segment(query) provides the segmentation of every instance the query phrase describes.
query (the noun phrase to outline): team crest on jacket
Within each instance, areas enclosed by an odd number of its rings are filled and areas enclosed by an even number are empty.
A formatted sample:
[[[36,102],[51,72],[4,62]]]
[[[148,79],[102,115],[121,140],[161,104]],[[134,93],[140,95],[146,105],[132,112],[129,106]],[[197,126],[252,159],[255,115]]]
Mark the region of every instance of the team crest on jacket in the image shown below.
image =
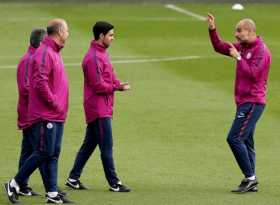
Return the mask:
[[[246,59],[250,59],[252,56],[251,52],[248,52],[246,56]]]

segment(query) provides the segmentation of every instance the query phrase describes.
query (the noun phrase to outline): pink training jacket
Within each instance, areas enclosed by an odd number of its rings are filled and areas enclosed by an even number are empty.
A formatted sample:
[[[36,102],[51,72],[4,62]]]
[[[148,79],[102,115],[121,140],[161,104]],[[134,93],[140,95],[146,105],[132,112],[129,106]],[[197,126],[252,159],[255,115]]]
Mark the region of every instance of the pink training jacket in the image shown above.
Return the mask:
[[[84,74],[84,107],[86,122],[89,123],[97,119],[97,118],[112,117],[113,113],[114,97],[114,91],[120,87],[120,81],[116,77],[108,54],[105,48],[100,45],[95,41],[92,41],[90,47],[87,52],[83,59],[82,66]]]
[[[31,125],[28,121],[28,107],[29,87],[29,77],[28,79],[30,63],[32,57],[36,50],[36,48],[35,48],[30,45],[27,51],[21,59],[18,65],[17,70],[17,75],[18,95],[18,103],[17,107],[18,119],[17,123],[19,129],[24,129]]]
[[[271,63],[271,54],[269,50],[260,37],[257,37],[256,41],[250,44],[246,44],[234,43],[235,48],[239,51],[241,56],[241,60],[237,60],[236,67],[235,92],[235,101],[237,105],[240,105],[248,102],[255,103],[265,104],[266,102],[267,83],[270,65]],[[215,30],[209,30],[211,42],[215,50],[220,53],[229,56],[229,49],[231,46],[227,43],[221,40],[217,31]]]
[[[40,46],[36,51],[32,59],[31,66],[30,78],[29,107],[28,105],[29,113],[29,120],[31,124],[35,123],[39,121],[47,121],[64,122],[66,118],[68,109],[68,98],[69,94],[68,85],[68,81],[64,66],[63,61],[59,52],[62,48],[62,46],[59,46],[54,40],[47,36],[42,42]]]

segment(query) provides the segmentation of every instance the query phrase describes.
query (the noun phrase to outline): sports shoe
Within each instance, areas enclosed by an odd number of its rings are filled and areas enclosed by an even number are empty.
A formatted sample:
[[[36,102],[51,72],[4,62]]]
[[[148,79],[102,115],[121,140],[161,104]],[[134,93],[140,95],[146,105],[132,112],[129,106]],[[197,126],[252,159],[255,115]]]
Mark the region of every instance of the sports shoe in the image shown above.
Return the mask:
[[[65,185],[73,189],[79,190],[83,190],[88,189],[79,181],[81,180],[70,181],[69,177],[66,181]]]
[[[119,184],[116,184],[112,186],[109,187],[109,191],[116,192],[129,192],[132,190],[130,188],[126,187],[127,186],[120,184],[122,183],[117,183]]]
[[[32,188],[31,188],[27,186],[28,187],[22,187],[19,189],[19,193],[18,194],[22,196],[40,196],[40,194],[37,194],[39,193],[33,191]]]
[[[50,197],[47,193],[46,195],[46,203],[47,203],[62,204],[63,202],[63,201],[61,197],[61,196],[58,195],[54,197]]]
[[[5,191],[7,195],[10,202],[14,204],[19,202],[18,200],[18,196],[15,188],[10,186],[10,181],[4,184]]]
[[[55,203],[59,204],[61,203],[65,203],[69,204],[74,203],[74,202],[70,200],[65,196],[67,195],[62,195],[60,191],[56,197],[52,197],[48,196],[48,194],[45,195],[46,199],[46,202],[49,203]]]
[[[257,188],[258,183],[257,179],[253,180],[250,180],[245,178],[245,179],[242,180],[240,185],[235,189],[234,189],[230,192],[239,193],[244,193],[249,191],[255,188],[256,186]]]

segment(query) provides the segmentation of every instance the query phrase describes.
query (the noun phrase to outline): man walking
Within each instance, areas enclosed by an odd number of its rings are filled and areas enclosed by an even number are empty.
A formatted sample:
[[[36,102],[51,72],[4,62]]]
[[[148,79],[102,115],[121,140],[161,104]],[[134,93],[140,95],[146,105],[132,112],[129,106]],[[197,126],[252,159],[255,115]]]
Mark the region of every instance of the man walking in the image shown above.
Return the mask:
[[[94,40],[91,43],[90,47],[83,60],[82,64],[84,75],[84,107],[87,125],[84,141],[76,157],[74,165],[66,182],[66,185],[74,189],[87,189],[79,180],[83,169],[87,161],[98,144],[101,154],[101,158],[106,178],[110,186],[109,190],[116,192],[128,192],[131,190],[124,185],[123,185],[117,176],[114,165],[113,156],[113,142],[111,121],[113,112],[114,98],[114,91],[125,91],[130,89],[129,83],[120,83],[115,74],[107,52],[107,49],[111,44],[114,39],[114,26],[107,22],[99,21],[93,27]]]
[[[21,152],[19,162],[19,170],[24,163],[31,155],[33,151],[32,138],[32,131],[30,125],[28,121],[28,107],[29,85],[29,76],[31,59],[34,54],[36,50],[40,45],[41,42],[46,35],[46,31],[43,29],[35,29],[31,32],[30,39],[30,45],[27,51],[20,61],[17,68],[17,73],[18,95],[18,104],[17,108],[18,116],[18,128],[22,130],[22,141]],[[25,196],[34,196],[39,195],[31,189],[28,185],[28,177],[24,183],[20,187],[19,194]],[[40,168],[41,175],[43,176],[42,169]]]
[[[258,183],[256,176],[255,169],[254,131],[258,120],[260,118],[265,106],[266,100],[266,91],[268,75],[271,61],[271,55],[269,50],[263,41],[262,38],[256,35],[256,26],[253,20],[249,19],[243,19],[237,23],[235,30],[235,35],[237,42],[233,44],[229,42],[225,42],[221,40],[216,29],[216,27],[213,15],[208,14],[208,24],[211,42],[216,52],[230,56],[236,60],[235,98],[237,109],[234,121],[228,135],[227,140],[230,147],[241,170],[245,177],[237,188],[232,190],[232,192],[239,193],[244,193],[250,191],[258,191],[257,187]]]
[[[33,138],[33,142],[35,149],[29,158],[25,162],[15,177],[7,183],[5,185],[6,192],[9,199],[12,203],[18,203],[17,196],[19,192],[19,188],[34,171],[34,170],[42,165],[47,166],[43,169],[45,170],[46,180],[43,180],[46,192],[46,203],[66,203],[70,201],[58,194],[57,185],[58,160],[60,152],[64,123],[67,115],[68,107],[68,82],[65,70],[61,56],[59,52],[62,49],[69,34],[67,23],[62,19],[54,19],[49,21],[47,29],[48,37],[45,38],[40,46],[36,51],[32,59],[31,65],[29,97],[28,114],[28,118],[31,125]]]

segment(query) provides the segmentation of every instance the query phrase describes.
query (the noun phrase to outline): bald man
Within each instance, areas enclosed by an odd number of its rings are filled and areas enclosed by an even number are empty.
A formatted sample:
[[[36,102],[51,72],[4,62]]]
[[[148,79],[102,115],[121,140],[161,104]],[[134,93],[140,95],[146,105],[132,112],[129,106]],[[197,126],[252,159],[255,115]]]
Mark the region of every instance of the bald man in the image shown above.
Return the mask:
[[[232,57],[236,62],[235,95],[235,100],[237,107],[236,115],[228,135],[227,141],[244,176],[244,178],[239,186],[231,191],[237,193],[245,193],[249,191],[258,191],[257,187],[258,183],[256,176],[255,169],[254,131],[258,120],[260,119],[266,103],[267,82],[271,60],[271,55],[269,50],[263,41],[261,37],[257,36],[256,31],[256,26],[253,20],[249,19],[244,19],[238,22],[235,29],[235,36],[237,40],[235,43],[225,42],[219,37],[215,24],[214,16],[209,13],[207,18],[211,42],[216,52]]]
[[[34,150],[31,155],[24,163],[15,177],[5,184],[6,193],[11,203],[18,203],[18,198],[19,188],[38,167],[44,166],[44,172],[45,178],[43,181],[46,192],[46,203],[67,203],[70,201],[58,193],[57,188],[57,176],[58,168],[57,164],[59,157],[63,132],[63,128],[68,109],[68,82],[60,51],[62,49],[69,34],[67,23],[62,19],[54,19],[48,22],[47,30],[48,36],[42,42],[40,46],[36,51],[30,63],[30,81],[28,113],[28,119],[31,126]]]

